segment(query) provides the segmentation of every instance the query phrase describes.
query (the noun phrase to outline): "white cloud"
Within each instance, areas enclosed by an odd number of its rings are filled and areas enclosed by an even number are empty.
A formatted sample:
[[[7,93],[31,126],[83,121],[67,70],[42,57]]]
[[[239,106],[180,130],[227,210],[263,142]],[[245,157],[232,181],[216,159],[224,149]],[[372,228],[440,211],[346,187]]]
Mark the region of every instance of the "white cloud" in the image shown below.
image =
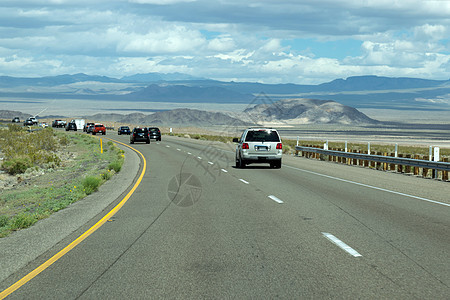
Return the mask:
[[[129,53],[158,54],[166,53],[166,54],[186,52],[189,53],[196,52],[197,48],[205,46],[206,42],[199,32],[187,29],[181,26],[175,26],[171,28],[161,28],[156,31],[152,31],[145,34],[130,33],[123,32],[116,28],[109,30],[107,35],[115,37],[120,37],[120,41],[118,41],[117,50],[120,52]]]
[[[437,79],[450,78],[450,45],[448,39],[450,35],[450,1],[394,0],[315,0],[257,1],[225,0],[214,2],[203,0],[86,0],[75,1],[62,0],[2,0],[0,7],[0,75],[42,75],[81,72],[112,76],[151,72],[186,72],[193,75],[211,78],[275,82],[318,83],[340,77],[370,74],[389,76],[411,76]],[[363,44],[360,48],[347,52],[347,39]],[[346,53],[340,56],[334,52]]]
[[[212,51],[225,52],[233,50],[236,46],[235,42],[234,41],[231,37],[227,36],[222,36],[224,37],[215,38],[209,41],[207,46],[208,50]]]

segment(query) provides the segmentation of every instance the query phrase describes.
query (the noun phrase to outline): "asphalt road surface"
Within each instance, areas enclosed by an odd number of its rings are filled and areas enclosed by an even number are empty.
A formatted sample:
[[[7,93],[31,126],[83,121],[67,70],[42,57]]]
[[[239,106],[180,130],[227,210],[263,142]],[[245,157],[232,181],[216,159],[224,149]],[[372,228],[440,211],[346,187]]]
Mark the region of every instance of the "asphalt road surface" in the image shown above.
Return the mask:
[[[131,145],[146,158],[146,170],[141,182],[122,208],[93,233],[47,268],[9,295],[7,299],[186,299],[234,298],[272,299],[276,298],[351,299],[450,299],[450,187],[449,183],[290,156],[283,158],[282,169],[271,169],[265,165],[251,165],[245,169],[234,169],[234,146],[210,142],[163,136],[163,141]],[[12,285],[74,240],[113,208],[121,199],[112,199],[110,207],[76,230],[72,234],[0,283],[0,292]],[[109,138],[128,143],[128,137],[109,134]]]

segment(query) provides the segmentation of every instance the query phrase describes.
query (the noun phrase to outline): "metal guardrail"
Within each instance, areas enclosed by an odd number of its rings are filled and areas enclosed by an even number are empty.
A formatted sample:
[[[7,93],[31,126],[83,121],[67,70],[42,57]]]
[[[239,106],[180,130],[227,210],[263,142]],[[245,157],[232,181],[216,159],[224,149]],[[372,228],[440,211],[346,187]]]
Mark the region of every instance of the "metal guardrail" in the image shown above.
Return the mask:
[[[336,151],[332,150],[326,150],[319,148],[308,147],[300,146],[296,146],[296,150],[305,152],[309,152],[332,156],[363,160],[368,161],[391,164],[402,165],[422,168],[439,170],[446,171],[450,171],[450,162],[438,162],[425,160],[421,160],[409,158],[390,157],[390,156],[373,155],[357,153]]]

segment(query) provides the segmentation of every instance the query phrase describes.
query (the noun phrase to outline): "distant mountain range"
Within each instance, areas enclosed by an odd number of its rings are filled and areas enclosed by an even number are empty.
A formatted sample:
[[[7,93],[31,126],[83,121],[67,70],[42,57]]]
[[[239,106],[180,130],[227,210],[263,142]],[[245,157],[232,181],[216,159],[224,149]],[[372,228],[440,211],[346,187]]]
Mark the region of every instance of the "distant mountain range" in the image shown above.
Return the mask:
[[[85,119],[94,120],[105,122],[117,122],[125,124],[140,124],[144,126],[156,125],[165,126],[177,126],[186,127],[190,126],[207,127],[219,125],[236,126],[248,126],[274,124],[274,125],[285,124],[289,125],[302,124],[349,124],[356,125],[379,124],[380,122],[369,117],[355,109],[329,100],[301,99],[287,99],[268,104],[261,104],[251,107],[240,113],[234,112],[215,112],[192,109],[176,109],[164,111],[157,111],[152,114],[134,113],[129,114],[105,113],[101,113],[90,116],[84,116]],[[0,118],[9,120],[18,115],[23,120],[29,116],[16,111],[12,111],[0,110]],[[70,119],[70,116],[61,116],[57,118]],[[41,116],[42,119],[51,118],[48,116]]]
[[[406,109],[431,110],[450,110],[450,80],[431,80],[415,78],[396,78],[373,76],[358,76],[345,79],[337,79],[330,82],[314,85],[282,84],[267,84],[243,82],[227,82],[198,78],[189,75],[178,73],[165,74],[155,73],[149,73],[122,77],[121,79],[102,76],[81,74],[53,76],[36,78],[22,78],[6,76],[0,76],[0,97],[5,98],[74,99],[89,99],[103,101],[131,101],[193,103],[258,103],[258,97],[268,97],[273,101],[290,98],[307,98],[323,100],[333,100],[345,105],[361,108]]]

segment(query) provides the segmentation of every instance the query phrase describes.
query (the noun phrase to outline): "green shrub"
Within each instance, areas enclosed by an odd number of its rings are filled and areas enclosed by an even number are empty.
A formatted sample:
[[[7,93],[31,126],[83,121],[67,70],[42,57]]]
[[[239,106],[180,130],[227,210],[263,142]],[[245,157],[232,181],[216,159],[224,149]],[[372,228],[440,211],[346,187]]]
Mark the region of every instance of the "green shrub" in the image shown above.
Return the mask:
[[[5,215],[0,215],[0,227],[6,227],[9,223],[9,218]]]
[[[61,135],[63,136],[59,137],[59,142],[62,146],[66,146],[70,144],[70,140],[68,139],[67,135]]]
[[[86,176],[82,182],[82,185],[86,194],[88,195],[92,193],[97,190],[100,185],[102,180],[100,177],[94,176]]]
[[[3,162],[2,167],[5,171],[11,175],[15,175],[18,174],[23,173],[29,168],[33,166],[33,165],[30,159],[26,157],[21,157],[17,158],[13,158]]]
[[[11,230],[15,230],[20,229],[27,228],[31,226],[35,223],[37,222],[37,221],[36,217],[32,214],[28,213],[20,213],[12,218],[11,225]]]
[[[23,126],[20,126],[16,124],[8,124],[8,130],[11,132],[15,132],[24,131],[24,130]]]
[[[100,174],[103,180],[109,180],[112,176],[111,172],[108,170],[104,172],[105,173]]]
[[[116,173],[120,171],[122,166],[122,162],[117,160],[112,162],[108,165],[108,170],[114,170]]]

